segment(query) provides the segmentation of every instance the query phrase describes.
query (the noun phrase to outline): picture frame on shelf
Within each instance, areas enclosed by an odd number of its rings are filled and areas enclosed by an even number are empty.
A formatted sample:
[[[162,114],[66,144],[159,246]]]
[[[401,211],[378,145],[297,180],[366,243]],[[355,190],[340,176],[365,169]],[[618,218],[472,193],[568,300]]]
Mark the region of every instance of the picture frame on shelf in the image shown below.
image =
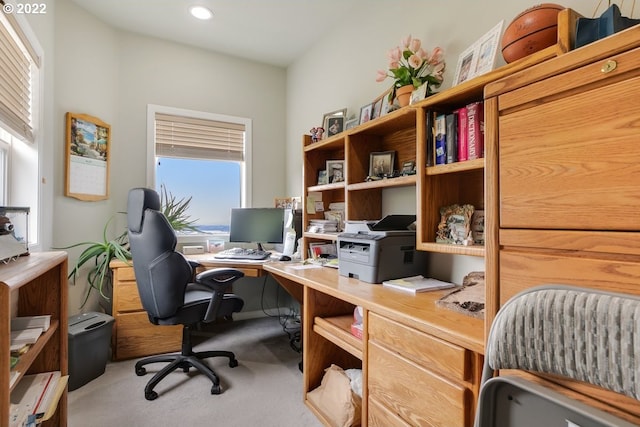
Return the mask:
[[[402,166],[401,173],[402,176],[412,175],[416,173],[415,166],[415,161],[405,161]]]
[[[359,118],[353,118],[348,120],[347,119],[345,126],[345,130],[347,130],[351,129],[355,127],[359,124]]]
[[[332,183],[343,182],[345,179],[344,160],[326,160],[326,171],[328,183]]]
[[[390,94],[391,90],[387,90],[383,95],[382,98],[382,102],[380,116],[384,116],[390,112],[391,110],[391,105]]]
[[[369,172],[369,176],[373,177],[374,176],[380,177],[381,176],[392,176],[394,171],[395,158],[396,152],[394,151],[386,151],[382,152],[371,152],[370,155]]]
[[[420,86],[413,91],[411,95],[410,102],[410,104],[414,104],[426,98],[429,82],[425,82]]]
[[[477,58],[475,68],[473,72],[473,77],[476,77],[486,73],[494,69],[496,61],[498,49],[503,31],[504,21],[503,19],[477,41],[478,49],[476,54]]]
[[[469,246],[473,244],[473,239],[471,231],[471,220],[475,209],[473,205],[467,204],[462,205],[455,204],[447,206],[441,207],[440,212],[441,219],[436,234],[436,243],[440,243]]]
[[[453,82],[453,86],[457,85],[471,79],[473,76],[473,71],[475,70],[477,59],[477,51],[478,46],[475,42],[474,44],[461,53],[458,60],[455,73]]]
[[[327,170],[319,170],[318,173],[318,178],[317,185],[323,185],[328,184],[328,181]]]
[[[326,137],[330,137],[335,135],[343,131],[346,119],[347,109],[343,108],[329,113],[324,114],[323,119],[323,126],[326,132]]]
[[[371,118],[372,111],[373,105],[374,104],[370,103],[366,105],[362,107],[361,107],[359,119],[359,124],[362,124],[368,122]]]

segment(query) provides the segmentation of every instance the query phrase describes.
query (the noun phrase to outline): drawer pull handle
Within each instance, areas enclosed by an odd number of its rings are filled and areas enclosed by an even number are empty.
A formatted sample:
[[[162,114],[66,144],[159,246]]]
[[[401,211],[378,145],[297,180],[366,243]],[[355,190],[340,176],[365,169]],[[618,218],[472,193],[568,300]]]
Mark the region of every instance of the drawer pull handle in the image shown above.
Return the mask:
[[[613,71],[617,68],[617,62],[613,60],[609,60],[602,66],[601,71],[602,73],[606,74]]]

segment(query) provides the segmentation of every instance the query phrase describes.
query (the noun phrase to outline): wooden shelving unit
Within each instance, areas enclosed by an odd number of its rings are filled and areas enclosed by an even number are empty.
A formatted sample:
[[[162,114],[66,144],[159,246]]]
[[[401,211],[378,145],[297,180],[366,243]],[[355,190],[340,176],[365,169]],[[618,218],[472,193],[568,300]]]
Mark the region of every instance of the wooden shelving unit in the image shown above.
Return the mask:
[[[67,256],[66,252],[39,252],[0,266],[0,342],[4,343],[0,354],[0,386],[1,392],[0,407],[0,427],[9,427],[10,395],[23,376],[43,372],[60,371],[62,376],[68,375],[68,343]],[[22,356],[14,369],[19,375],[13,386],[10,387],[11,372],[9,366],[10,321],[10,317],[40,315],[51,314],[51,323],[49,329],[41,335],[36,343]],[[58,403],[57,410],[52,418],[41,424],[46,427],[63,427],[67,425],[67,393],[66,388]]]

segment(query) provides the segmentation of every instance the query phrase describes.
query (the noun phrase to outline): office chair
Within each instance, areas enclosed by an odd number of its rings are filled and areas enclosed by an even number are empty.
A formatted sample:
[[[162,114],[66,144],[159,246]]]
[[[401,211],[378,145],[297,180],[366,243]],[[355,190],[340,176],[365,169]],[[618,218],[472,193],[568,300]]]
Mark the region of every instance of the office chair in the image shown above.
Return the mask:
[[[486,347],[480,394],[474,427],[511,426],[523,427],[548,425],[606,427],[635,425],[620,418],[516,375],[493,376],[496,369],[512,369],[556,375],[589,383],[640,401],[640,297],[632,295],[561,285],[546,285],[532,288],[513,297],[501,307],[490,329]]]
[[[226,351],[215,351],[193,352],[190,333],[200,325],[221,318],[227,318],[243,308],[244,302],[241,298],[225,292],[235,280],[244,276],[243,272],[228,268],[207,270],[194,276],[194,269],[198,264],[186,260],[183,255],[175,251],[177,240],[174,230],[160,210],[160,198],[154,190],[143,188],[135,188],[129,191],[127,211],[128,234],[135,276],[142,305],[152,323],[158,325],[183,325],[182,346],[181,353],[151,356],[138,361],[135,365],[135,371],[138,376],[146,375],[145,365],[158,362],[169,363],[152,377],[145,387],[145,399],[154,400],[159,396],[153,389],[162,379],[180,367],[186,374],[192,366],[212,380],[211,394],[221,394],[219,379],[213,370],[203,360],[207,358],[220,356],[229,358],[229,367],[238,366],[234,353]]]

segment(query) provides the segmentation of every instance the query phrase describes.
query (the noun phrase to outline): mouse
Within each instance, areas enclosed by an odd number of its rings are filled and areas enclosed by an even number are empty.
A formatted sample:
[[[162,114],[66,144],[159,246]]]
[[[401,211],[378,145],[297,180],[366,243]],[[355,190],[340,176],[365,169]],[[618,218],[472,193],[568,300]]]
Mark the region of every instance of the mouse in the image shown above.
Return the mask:
[[[279,261],[291,261],[291,257],[286,255],[282,255],[279,259]]]

